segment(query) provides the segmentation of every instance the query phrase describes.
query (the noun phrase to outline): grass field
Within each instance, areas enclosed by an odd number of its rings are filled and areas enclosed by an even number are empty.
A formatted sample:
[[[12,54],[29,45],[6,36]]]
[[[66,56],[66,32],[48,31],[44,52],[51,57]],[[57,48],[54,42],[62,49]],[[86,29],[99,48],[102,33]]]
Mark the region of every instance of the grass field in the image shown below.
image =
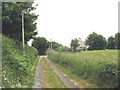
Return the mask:
[[[2,87],[11,88],[30,88],[32,87],[34,83],[34,79],[35,69],[38,59],[39,58],[34,55],[37,53],[37,50],[34,48],[27,45],[25,45],[25,52],[23,57],[23,55],[22,44],[19,42],[11,39],[3,35],[2,36]]]
[[[48,56],[49,59],[63,67],[64,69],[68,70],[72,73],[76,75],[76,77],[80,77],[81,78],[89,81],[89,82],[94,84],[99,87],[112,88],[117,87],[118,85],[118,51],[116,50],[100,50],[96,51],[98,50],[94,51],[81,52],[75,53],[61,53],[61,54],[56,52],[56,53],[53,54]]]

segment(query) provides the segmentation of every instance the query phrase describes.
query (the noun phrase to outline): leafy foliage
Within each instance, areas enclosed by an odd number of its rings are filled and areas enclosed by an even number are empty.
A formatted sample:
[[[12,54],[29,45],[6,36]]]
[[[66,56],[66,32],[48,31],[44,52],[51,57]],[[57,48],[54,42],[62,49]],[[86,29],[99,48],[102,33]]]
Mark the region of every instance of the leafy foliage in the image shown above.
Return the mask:
[[[70,51],[69,47],[65,46],[63,46],[63,45],[58,43],[58,42],[53,41],[52,44],[52,49],[56,50],[54,51],[57,51],[61,52],[59,51],[65,52]]]
[[[108,38],[107,47],[109,49],[115,49],[115,40],[113,36],[111,36]]]
[[[105,38],[101,35],[98,35],[98,34],[94,32],[88,36],[86,42],[86,44],[90,47],[87,49],[92,50],[101,50],[106,49],[106,47],[107,43]]]
[[[27,46],[26,44],[25,47],[25,53],[23,57],[23,55],[22,44],[18,41],[13,40],[3,35],[2,38],[2,66],[2,84],[3,86],[1,87],[12,88],[26,88],[30,87],[30,89],[33,85],[35,69],[37,62],[38,58],[34,55],[38,52],[37,51],[35,48]]]
[[[77,39],[72,39],[71,42],[70,46],[71,46],[72,51],[75,51],[76,49],[77,46],[78,48],[79,44],[79,40]]]
[[[70,50],[70,48],[66,46],[63,46],[62,48],[62,52],[69,52]]]
[[[52,47],[55,51],[59,51],[60,47],[63,47],[63,45],[62,45],[57,42],[53,41],[52,43]]]
[[[115,45],[116,49],[120,49],[120,33],[119,32],[115,34]]]
[[[25,30],[25,40],[26,42],[33,38],[37,33],[35,30],[36,30],[36,24],[35,20],[37,19],[38,15],[36,15],[33,13],[30,12],[36,8],[31,5],[34,3],[30,2],[3,2],[2,5],[2,31],[3,29],[2,33],[12,38],[17,40],[22,41],[22,34],[21,36],[22,28],[22,13],[24,13],[24,17],[25,25],[24,24],[25,28],[24,26]]]
[[[34,47],[38,50],[38,54],[43,55],[45,54],[45,52],[49,46],[49,43],[46,38],[42,37],[36,37],[33,39],[32,46]]]

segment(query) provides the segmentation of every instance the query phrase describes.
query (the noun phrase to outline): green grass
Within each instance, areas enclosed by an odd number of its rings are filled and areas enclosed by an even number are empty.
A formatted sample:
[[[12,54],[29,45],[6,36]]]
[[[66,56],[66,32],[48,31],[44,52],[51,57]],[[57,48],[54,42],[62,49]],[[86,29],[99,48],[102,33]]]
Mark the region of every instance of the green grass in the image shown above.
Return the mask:
[[[55,73],[50,67],[46,61],[45,58],[40,59],[43,61],[41,61],[42,65],[43,76],[44,74],[43,78],[44,76],[43,82],[44,88],[65,88],[65,85],[64,84]]]
[[[2,75],[3,73],[2,77],[3,87],[10,88],[26,88],[30,87],[29,88],[33,86],[34,79],[35,69],[38,59],[39,58],[34,55],[37,53],[37,50],[34,48],[27,45],[25,45],[25,53],[23,57],[23,55],[22,44],[19,42],[11,39],[3,35],[2,36]]]
[[[61,66],[67,70],[69,70],[71,74],[72,74],[72,73],[76,75],[76,77],[80,77],[80,78],[88,81],[93,84],[94,84],[98,87],[102,87],[109,88],[117,87],[118,83],[118,51],[116,50],[97,50],[99,51],[95,50],[97,51],[91,51],[76,53],[65,54],[65,53],[63,54],[55,53],[51,55],[50,54],[48,58],[54,62],[59,64]],[[93,87],[95,87],[94,85]]]
[[[94,88],[92,87],[96,88],[100,88],[95,85],[89,82],[91,81],[87,80],[86,80],[80,77],[74,73],[73,73],[68,69],[61,66],[61,65],[54,62],[53,62],[57,67],[71,79],[75,81],[80,87],[80,88],[84,90],[84,88]]]

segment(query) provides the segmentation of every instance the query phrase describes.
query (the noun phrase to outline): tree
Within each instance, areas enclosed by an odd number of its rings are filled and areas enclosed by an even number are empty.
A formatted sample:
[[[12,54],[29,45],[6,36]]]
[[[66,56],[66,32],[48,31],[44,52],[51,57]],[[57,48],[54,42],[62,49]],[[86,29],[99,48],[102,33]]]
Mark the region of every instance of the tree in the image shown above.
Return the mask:
[[[63,47],[63,45],[58,43],[58,42],[53,41],[52,43],[52,47],[55,51],[59,51],[59,48],[62,47]]]
[[[86,40],[86,45],[88,45],[90,47],[87,49],[92,50],[101,50],[106,49],[106,47],[107,43],[105,38],[101,35],[96,34],[98,33],[93,32],[91,35],[90,33]]]
[[[115,49],[115,40],[113,36],[110,36],[107,41],[108,41],[107,44],[107,48],[110,49]]]
[[[70,48],[66,46],[63,46],[62,48],[62,52],[66,52],[70,51]]]
[[[115,37],[115,45],[116,49],[120,49],[120,33],[118,33],[120,32],[116,33],[114,39]]]
[[[57,42],[53,41],[52,42],[52,49],[54,49],[56,51],[61,52],[59,51],[66,52],[70,50],[69,47],[65,46],[64,46],[61,44]],[[50,43],[51,43],[51,42],[50,41]]]
[[[2,33],[10,37],[11,38],[16,39],[20,41],[22,41],[21,31],[22,29],[22,22],[21,17],[22,19],[22,14],[24,11],[25,15],[24,13],[25,27],[25,42],[26,42],[33,38],[37,33],[35,30],[36,30],[36,24],[35,22],[38,16],[39,15],[36,15],[33,13],[30,12],[36,9],[36,8],[31,5],[34,3],[30,2],[3,2],[2,5],[2,31],[3,29]]]
[[[49,42],[45,39],[47,38],[41,37],[36,37],[33,39],[32,46],[34,47],[38,50],[38,54],[43,55],[45,54],[45,52],[49,46]]]
[[[57,51],[59,50],[57,49],[61,46],[63,46],[57,42],[53,41],[52,44],[52,48]]]
[[[79,40],[77,39],[72,39],[71,42],[70,46],[71,46],[72,51],[76,51],[76,47],[80,46],[79,45]]]

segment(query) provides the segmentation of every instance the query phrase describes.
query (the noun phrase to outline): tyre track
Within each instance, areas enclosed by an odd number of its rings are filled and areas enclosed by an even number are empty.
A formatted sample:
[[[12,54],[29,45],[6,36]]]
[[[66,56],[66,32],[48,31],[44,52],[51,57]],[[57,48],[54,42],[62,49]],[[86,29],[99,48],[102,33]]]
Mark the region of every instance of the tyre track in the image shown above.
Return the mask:
[[[77,89],[77,90],[80,90],[80,87],[77,85],[77,83],[76,83],[72,80],[69,79],[65,74],[60,71],[53,63],[51,63],[46,56],[46,60],[47,62],[53,70],[58,76],[61,79],[61,81],[63,81],[63,82],[67,88],[75,89],[75,90]],[[76,89],[75,88],[76,88]]]
[[[43,81],[42,68],[41,60],[39,59],[36,69],[35,75],[34,84],[33,88],[43,88]]]

